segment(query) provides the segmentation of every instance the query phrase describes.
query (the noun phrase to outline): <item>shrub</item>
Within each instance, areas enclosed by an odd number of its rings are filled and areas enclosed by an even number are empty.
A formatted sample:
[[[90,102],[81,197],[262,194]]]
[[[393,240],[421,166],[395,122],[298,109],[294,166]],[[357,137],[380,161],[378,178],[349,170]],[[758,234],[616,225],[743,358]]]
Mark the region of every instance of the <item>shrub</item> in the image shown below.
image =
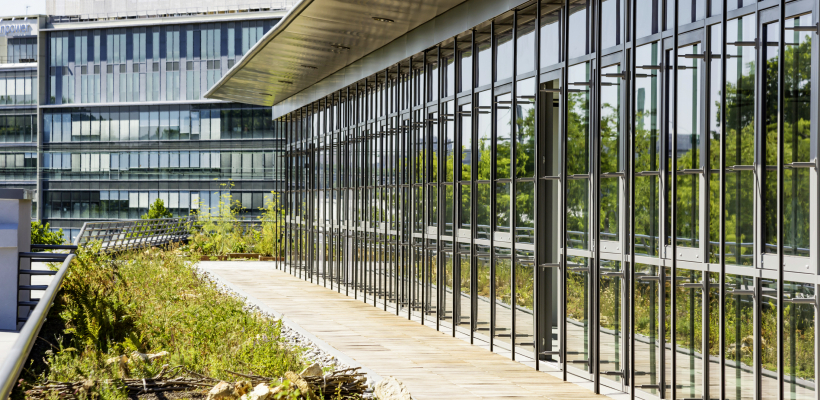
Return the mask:
[[[158,198],[150,207],[147,213],[141,216],[141,218],[146,220],[155,219],[172,218],[173,216],[171,212],[164,206],[164,201]]]
[[[58,245],[65,243],[64,233],[61,228],[57,231],[50,231],[49,223],[42,224],[40,221],[31,221],[31,244]]]

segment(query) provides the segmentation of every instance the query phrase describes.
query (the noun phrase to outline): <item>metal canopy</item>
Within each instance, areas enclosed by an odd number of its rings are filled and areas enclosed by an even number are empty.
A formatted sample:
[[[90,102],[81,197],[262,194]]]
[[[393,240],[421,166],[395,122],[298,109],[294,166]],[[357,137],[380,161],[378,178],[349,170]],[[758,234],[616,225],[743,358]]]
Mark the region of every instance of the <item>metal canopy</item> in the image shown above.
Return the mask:
[[[226,75],[205,94],[206,98],[258,105],[271,106],[282,101],[398,38],[422,24],[466,0],[356,0],[303,0],[253,47]]]

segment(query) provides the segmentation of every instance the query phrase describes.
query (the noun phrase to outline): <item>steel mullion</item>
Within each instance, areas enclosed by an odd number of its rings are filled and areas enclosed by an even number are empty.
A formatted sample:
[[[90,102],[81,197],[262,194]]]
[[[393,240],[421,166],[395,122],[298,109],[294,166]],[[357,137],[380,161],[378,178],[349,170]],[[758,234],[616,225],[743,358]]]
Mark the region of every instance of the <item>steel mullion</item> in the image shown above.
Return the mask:
[[[720,128],[719,193],[719,236],[718,240],[719,246],[719,299],[718,303],[719,317],[719,354],[720,382],[726,382],[725,362],[726,358],[726,326],[725,300],[726,296],[725,240],[725,195],[726,143],[726,116],[725,112],[726,106],[726,95],[725,91],[727,67],[727,5],[725,0],[722,4],[721,37],[721,62],[720,110]],[[718,400],[725,400],[725,385],[720,385],[718,392]],[[710,290],[707,285],[706,290]]]
[[[496,125],[498,113],[495,100],[496,60],[495,27],[495,19],[490,22],[490,36],[491,82],[490,90],[491,112],[491,145],[490,192],[490,216],[496,216],[496,183],[495,185],[497,156],[496,151],[497,127]],[[494,351],[496,322],[496,310],[495,303],[496,295],[495,284],[496,268],[495,245],[494,237],[495,239],[496,218],[493,218],[490,224],[490,334],[490,351]]]
[[[624,275],[627,279],[628,313],[627,333],[628,341],[626,371],[622,370],[629,386],[629,400],[635,400],[635,366],[636,362],[635,349],[635,291],[635,214],[633,209],[635,202],[635,163],[634,156],[635,152],[636,100],[635,88],[636,76],[636,46],[637,24],[636,20],[637,2],[633,1],[628,13],[631,44],[629,46],[629,72],[622,68],[625,75],[629,74],[627,107],[629,114],[627,120],[629,125],[626,136],[628,143],[628,152],[626,172],[628,177],[626,178],[628,187],[627,203],[628,242],[625,247],[628,252],[629,271],[624,270]]]
[[[600,127],[601,69],[601,5],[602,1],[596,1],[593,8],[594,28],[594,64],[590,76],[590,87],[593,106],[590,111],[592,133],[590,143],[594,161],[590,167],[590,180],[591,192],[589,233],[591,237],[593,259],[591,261],[588,275],[590,280],[589,290],[591,295],[589,319],[590,323],[590,352],[587,364],[593,379],[593,392],[600,395],[600,314],[599,283],[600,275],[600,227],[599,223],[600,207],[599,195],[600,191],[600,150]]]
[[[407,158],[406,167],[409,168],[407,175],[408,180],[407,184],[408,192],[406,196],[407,203],[404,207],[407,211],[405,220],[407,225],[405,232],[407,244],[405,247],[408,251],[408,267],[407,316],[408,320],[412,320],[412,310],[415,303],[413,297],[415,286],[415,268],[416,263],[415,250],[413,245],[414,241],[414,231],[415,199],[414,195],[415,169],[416,168],[415,161],[417,157],[410,158],[417,134],[415,130],[413,105],[414,107],[416,76],[413,69],[413,55],[409,59],[407,96],[409,104],[409,115],[408,138],[405,143],[406,150],[404,154]]]
[[[778,56],[777,141],[777,254],[777,374],[777,389],[778,399],[784,399],[784,307],[784,264],[783,244],[784,234],[784,227],[783,214],[784,200],[783,196],[784,188],[784,136],[785,88],[785,62],[786,58],[785,49],[785,0],[779,0],[778,45]]]
[[[443,163],[437,161],[436,170],[436,179],[432,186],[436,192],[436,203],[437,207],[436,218],[436,268],[437,272],[436,281],[436,330],[440,331],[442,321],[446,307],[446,300],[445,289],[443,283],[444,279],[443,275],[444,269],[442,253],[442,241],[441,237],[443,229],[443,207],[444,201],[442,194],[444,186],[442,184],[445,178],[443,173],[444,169]],[[435,100],[435,105],[437,113],[436,125],[434,129],[437,135],[437,140],[435,141],[436,153],[431,152],[431,161],[434,157],[440,160],[443,152],[442,123],[441,97],[443,92],[443,85],[444,67],[442,60],[441,44],[436,45],[436,53],[438,72],[436,75],[438,91]]]
[[[536,9],[534,40],[534,61],[535,72],[534,127],[535,134],[534,141],[534,168],[535,178],[533,192],[533,219],[537,225],[540,220],[541,214],[539,205],[540,183],[540,178],[542,174],[540,144],[540,103],[540,43],[541,1],[537,0],[535,5]],[[540,328],[542,320],[541,309],[539,298],[541,272],[539,266],[543,261],[543,252],[538,251],[540,236],[536,227],[533,231],[533,241],[536,245],[533,256],[534,263],[533,284],[533,312],[535,316],[535,321],[533,333],[533,347],[536,371],[540,371],[541,338],[544,334]],[[551,320],[546,323],[551,325]]]
[[[561,190],[560,209],[560,230],[561,240],[559,244],[560,248],[560,302],[561,306],[560,337],[560,351],[562,379],[568,381],[567,362],[567,269],[567,232],[566,215],[567,209],[566,205],[567,199],[567,167],[566,162],[567,158],[568,106],[568,47],[569,43],[568,32],[570,0],[565,0],[562,12],[561,34],[561,44],[562,60],[565,64],[561,71],[561,122],[561,150],[561,160],[560,186]]]
[[[676,368],[677,364],[676,337],[676,294],[675,287],[677,275],[677,244],[676,240],[677,234],[676,230],[677,224],[676,206],[677,198],[677,139],[678,117],[677,113],[678,81],[678,47],[679,41],[678,32],[679,6],[678,2],[674,2],[672,63],[672,92],[674,97],[670,96],[672,128],[671,149],[671,165],[669,169],[671,197],[670,202],[670,214],[671,220],[669,236],[671,240],[671,248],[670,305],[670,309],[671,379],[671,399],[677,399],[677,393],[676,389],[677,383]],[[659,283],[665,286],[665,280]]]
[[[477,256],[475,246],[475,239],[477,232],[477,199],[477,187],[476,183],[477,175],[477,163],[471,161],[471,175],[470,180],[471,194],[470,203],[471,201],[470,249],[470,265],[471,283],[470,310],[471,314],[470,319],[470,343],[474,345],[475,334],[478,316],[477,303],[478,290],[477,281],[478,275],[477,268]],[[471,31],[471,66],[470,109],[471,123],[469,133],[471,137],[471,160],[477,160],[477,122],[478,112],[476,106],[477,100],[475,94],[475,89],[477,77],[478,56],[476,52],[476,32],[474,28]]]
[[[516,147],[518,128],[514,121],[511,126],[510,167],[510,185],[511,194],[510,200],[511,217],[509,222],[511,235],[510,239],[511,255],[510,261],[511,277],[510,285],[511,291],[511,359],[515,361],[516,333],[516,302],[517,292],[515,283],[516,281],[516,266],[517,262],[515,240],[516,201],[514,201],[516,190]],[[517,33],[518,11],[516,8],[513,13],[511,40],[513,53],[512,60],[513,65],[512,70],[513,80],[511,84],[511,106],[510,111],[512,120],[515,121],[515,117],[517,98]]]
[[[452,310],[451,314],[452,336],[456,336],[456,327],[461,318],[459,305],[461,301],[461,256],[459,252],[458,232],[460,211],[460,199],[461,189],[459,163],[453,162],[453,169],[452,188],[453,194],[452,203],[453,217],[451,221],[452,227],[451,235],[452,239],[451,250],[453,283],[452,288]],[[457,35],[453,39],[453,92],[452,109],[453,119],[452,131],[453,141],[453,160],[460,159],[461,147],[461,116],[458,104],[458,98],[461,70]],[[444,157],[446,169],[446,153]],[[456,152],[460,153],[458,158]]]

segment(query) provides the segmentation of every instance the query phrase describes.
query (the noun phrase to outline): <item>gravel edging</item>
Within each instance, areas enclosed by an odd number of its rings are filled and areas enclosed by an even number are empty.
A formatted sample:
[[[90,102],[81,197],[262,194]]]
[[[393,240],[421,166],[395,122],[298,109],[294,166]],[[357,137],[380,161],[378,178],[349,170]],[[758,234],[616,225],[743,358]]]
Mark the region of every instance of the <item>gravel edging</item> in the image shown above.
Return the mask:
[[[215,283],[219,288],[231,293],[244,300],[247,309],[270,317],[275,320],[282,320],[282,333],[286,341],[291,345],[306,348],[303,357],[310,363],[314,362],[318,363],[323,367],[331,367],[338,369],[359,367],[367,376],[367,384],[371,389],[375,383],[381,381],[383,377],[359,363],[342,352],[317,337],[283,314],[272,309],[251,295],[240,289],[221,277],[217,272],[210,269],[200,263],[196,263],[192,266],[205,277]]]

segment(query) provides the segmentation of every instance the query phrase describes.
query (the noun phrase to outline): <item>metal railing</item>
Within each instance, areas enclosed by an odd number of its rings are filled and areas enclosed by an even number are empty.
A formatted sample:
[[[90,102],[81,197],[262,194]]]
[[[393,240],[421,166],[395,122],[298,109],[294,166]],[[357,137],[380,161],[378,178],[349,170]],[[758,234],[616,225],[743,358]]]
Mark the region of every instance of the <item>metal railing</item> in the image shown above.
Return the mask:
[[[44,290],[44,292],[31,313],[27,316],[26,321],[19,333],[18,337],[7,354],[5,361],[0,367],[0,399],[5,399],[9,397],[24,366],[30,352],[36,340],[50,308],[61,286],[63,280],[68,271],[69,266],[75,255],[68,254],[59,269],[54,273],[53,278]],[[44,255],[53,253],[41,253]]]
[[[189,235],[191,225],[196,221],[194,217],[142,220],[133,220],[102,222],[89,222],[85,223],[76,238],[76,243],[82,246],[94,241],[101,242],[101,252],[113,252],[124,251],[151,246],[158,246],[187,239]]]

